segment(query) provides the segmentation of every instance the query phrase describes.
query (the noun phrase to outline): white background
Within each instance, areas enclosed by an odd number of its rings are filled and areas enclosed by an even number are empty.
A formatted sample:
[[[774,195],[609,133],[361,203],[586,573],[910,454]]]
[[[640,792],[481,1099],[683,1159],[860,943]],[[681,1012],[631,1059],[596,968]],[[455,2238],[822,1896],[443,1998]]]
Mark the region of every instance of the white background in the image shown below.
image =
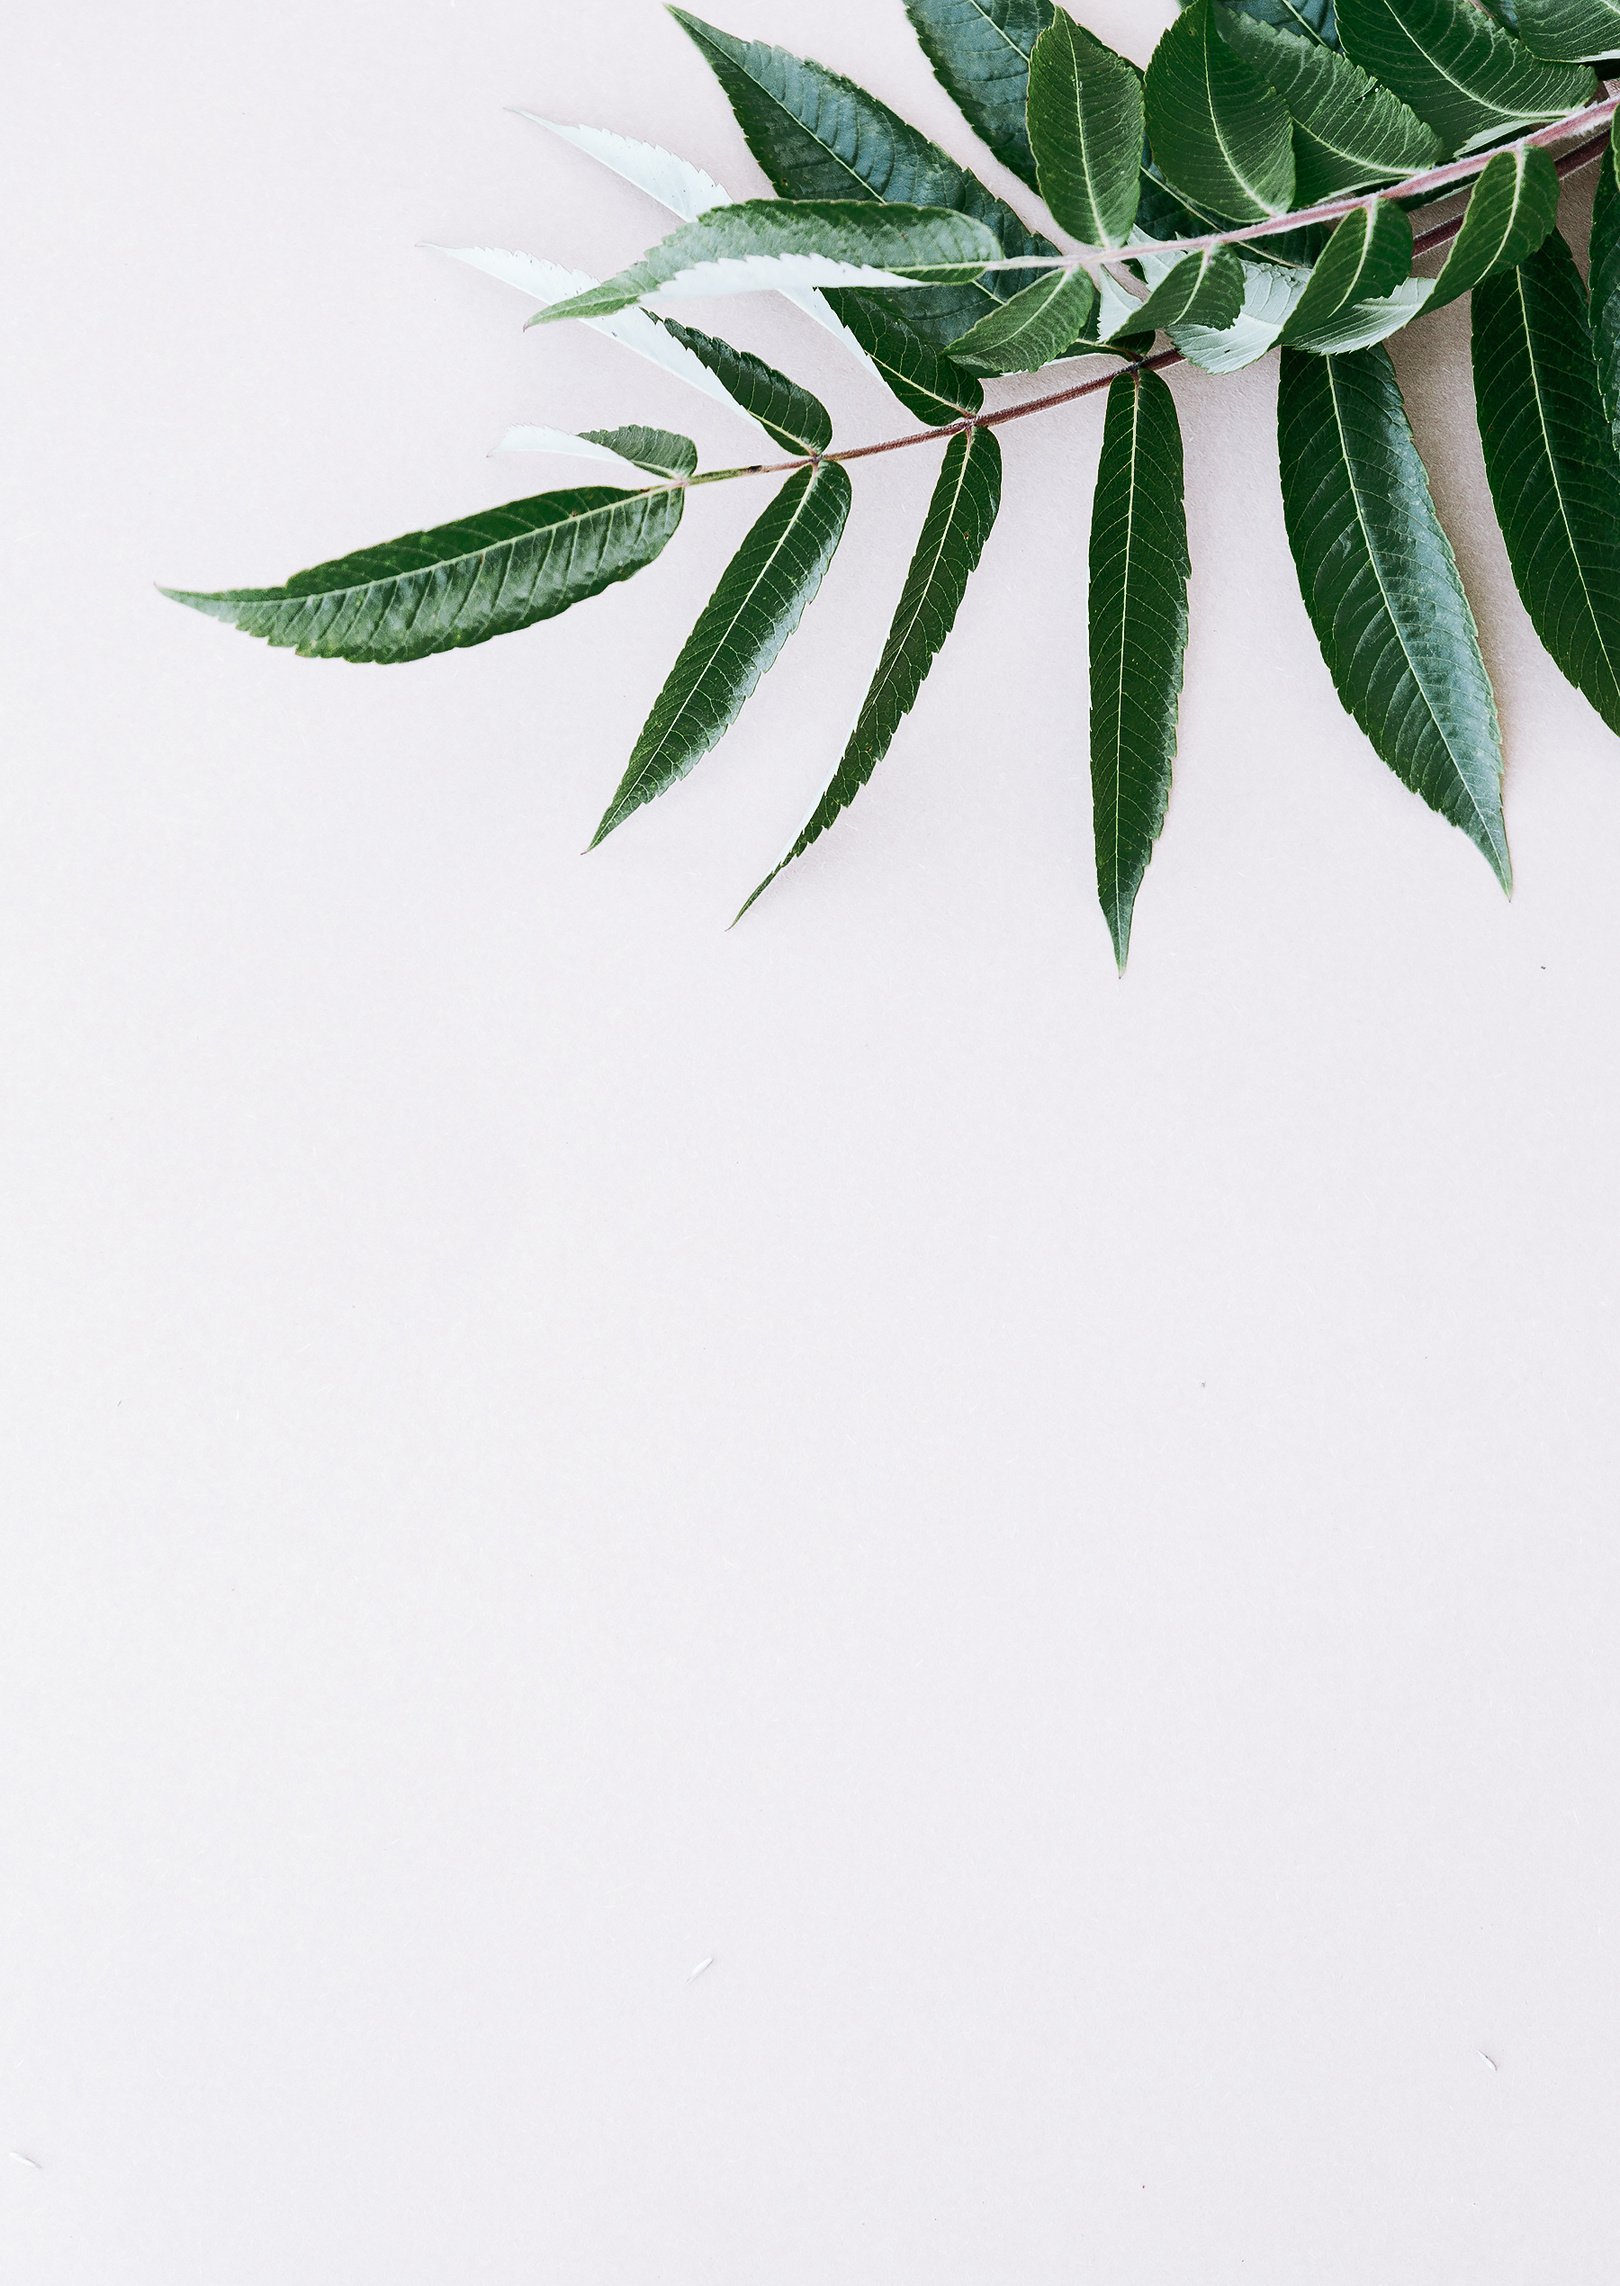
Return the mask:
[[[9,30],[3,883],[4,1570],[0,1626],[0,2272],[18,2286],[1298,2286],[1610,2286],[1620,2263],[1616,1459],[1620,749],[1538,650],[1510,588],[1473,436],[1462,310],[1408,334],[1399,358],[1501,685],[1519,896],[1382,771],[1331,695],[1285,558],[1272,449],[1274,374],[1176,378],[1190,456],[1196,604],[1179,783],[1121,988],[1087,879],[1082,567],[1096,407],[1009,431],[1007,508],[946,657],[858,810],[731,935],[723,926],[831,767],[887,616],[932,475],[921,452],[861,470],[855,522],[821,602],[723,751],[587,862],[579,856],[678,640],[760,496],[709,493],[655,569],[549,629],[393,673],[299,663],[171,607],[152,584],[239,585],[569,477],[567,466],[485,458],[509,422],[664,421],[735,458],[739,425],[578,328],[523,335],[520,299],[416,246],[483,240],[612,268],[661,233],[653,208],[502,108],[516,103],[671,141],[741,191],[759,182],[706,68],[651,0],[283,0],[276,8],[82,3],[21,12]],[[970,151],[891,0],[741,0],[725,21],[848,69]],[[795,312],[752,306],[734,320],[833,400],[846,442],[905,420]],[[1093,26],[1145,58],[1169,0],[1092,0]]]

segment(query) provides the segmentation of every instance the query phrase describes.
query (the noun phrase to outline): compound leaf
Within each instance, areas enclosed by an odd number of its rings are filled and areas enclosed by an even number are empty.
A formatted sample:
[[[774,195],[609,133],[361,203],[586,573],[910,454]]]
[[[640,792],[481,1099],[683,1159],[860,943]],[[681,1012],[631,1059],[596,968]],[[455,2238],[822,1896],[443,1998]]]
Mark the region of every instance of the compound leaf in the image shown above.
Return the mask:
[[[1530,145],[1495,153],[1476,182],[1458,234],[1436,280],[1428,308],[1437,309],[1461,297],[1497,271],[1514,266],[1536,250],[1556,225],[1561,187],[1556,167],[1545,151]]]
[[[1486,281],[1475,291],[1473,349],[1476,396],[1488,479],[1518,590],[1536,631],[1561,670],[1615,730],[1620,730],[1620,469],[1597,378],[1584,286],[1565,240],[1555,233],[1525,262]]]
[[[1230,11],[1221,24],[1226,41],[1262,74],[1283,99],[1293,119],[1296,168],[1295,203],[1307,207],[1342,193],[1400,180],[1434,165],[1441,156],[1440,137],[1430,125],[1343,55],[1321,43],[1283,32],[1254,17]]]
[[[982,318],[950,349],[951,359],[983,375],[1036,371],[1069,352],[1092,318],[1098,299],[1096,286],[1084,270],[1052,272]]]
[[[790,863],[811,847],[852,803],[889,748],[954,623],[968,583],[981,558],[1000,505],[1002,455],[994,432],[980,425],[951,437],[882,657],[839,766],[790,848],[744,903],[739,919]]]
[[[652,563],[679,525],[685,493],[673,487],[631,492],[598,487],[554,492],[496,507],[463,520],[399,538],[304,571],[279,588],[201,593],[165,589],[173,599],[301,656],[396,664],[480,643],[556,615]]]
[[[937,77],[989,149],[1032,190],[1038,187],[1034,158],[1025,124],[1030,59],[1037,39],[1054,17],[1051,0],[905,0],[906,11]]]
[[[1175,190],[1226,222],[1256,222],[1287,211],[1294,195],[1294,160],[1288,109],[1273,87],[1220,36],[1212,0],[1192,0],[1176,23],[1161,37],[1146,72],[1145,95],[1147,128],[1157,166]]]
[[[1485,145],[1519,127],[1558,119],[1590,100],[1596,84],[1590,70],[1542,61],[1470,0],[1338,0],[1337,14],[1342,46],[1353,61],[1388,87],[1439,133],[1448,153]]]
[[[744,539],[682,650],[640,736],[623,779],[593,839],[594,847],[637,809],[679,781],[719,742],[801,621],[821,582],[843,535],[851,501],[850,479],[840,463],[826,460],[791,476]]]
[[[1137,218],[1144,131],[1143,85],[1135,69],[1060,11],[1035,43],[1029,74],[1028,131],[1036,160],[1040,191],[1058,224],[1087,247],[1114,248],[1124,245]]]
[[[1335,358],[1285,350],[1280,375],[1279,446],[1285,521],[1308,613],[1339,696],[1394,774],[1475,841],[1506,887],[1512,876],[1501,810],[1502,757],[1497,713],[1473,618],[1450,544],[1439,522],[1387,350],[1373,348]]]

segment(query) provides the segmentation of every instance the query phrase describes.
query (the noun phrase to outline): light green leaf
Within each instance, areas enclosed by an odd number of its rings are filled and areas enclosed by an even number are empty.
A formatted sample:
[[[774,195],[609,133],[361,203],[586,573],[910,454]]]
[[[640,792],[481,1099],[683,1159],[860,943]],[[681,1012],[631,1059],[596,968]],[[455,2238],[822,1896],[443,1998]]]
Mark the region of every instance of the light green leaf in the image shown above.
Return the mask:
[[[1170,788],[1188,628],[1188,554],[1181,431],[1173,397],[1158,375],[1139,370],[1118,376],[1110,386],[1090,537],[1091,766],[1098,887],[1121,974],[1126,967],[1135,902],[1164,821]]]
[[[874,202],[949,208],[979,220],[996,235],[1003,256],[1050,255],[1057,251],[971,173],[863,88],[824,67],[762,42],[743,41],[702,22],[683,8],[670,11],[692,38],[720,81],[751,150],[778,194],[785,199]],[[918,288],[906,296],[905,324],[940,346],[959,336],[997,300],[1007,299],[1031,280],[1028,274],[1010,271],[968,286]]]
[[[652,295],[699,297],[793,285],[879,285],[904,288],[909,281],[969,282],[1000,256],[999,243],[983,223],[949,209],[882,206],[852,201],[791,201],[772,199],[734,204],[677,229],[634,264],[601,285],[537,312],[530,325],[601,317],[638,304]]]
[[[1516,0],[1517,29],[1527,46],[1542,57],[1570,61],[1596,62],[1620,56],[1620,0]]]
[[[814,395],[760,358],[722,339],[665,319],[667,330],[722,381],[732,399],[752,416],[772,439],[790,451],[821,452],[832,442],[833,425],[827,410]]]
[[[905,0],[907,13],[938,78],[991,152],[1032,189],[1037,187],[1035,164],[1025,124],[1029,65],[1035,42],[1055,15],[1050,0]]]
[[[1137,216],[1144,130],[1142,85],[1136,70],[1060,11],[1036,42],[1030,69],[1027,128],[1035,156],[1041,193],[1058,225],[1088,247],[1115,248],[1126,243]]]
[[[549,493],[489,509],[474,517],[400,538],[304,571],[280,588],[200,593],[165,589],[172,599],[302,656],[397,664],[482,642],[552,617],[638,571],[658,557],[680,522],[685,490],[672,487],[634,492],[594,488]]]
[[[634,749],[627,771],[592,842],[594,848],[635,810],[672,786],[719,742],[799,624],[822,581],[844,531],[851,500],[850,480],[841,464],[825,460],[790,477],[745,538],[683,648]]]
[[[879,665],[840,764],[792,845],[741,907],[739,919],[790,863],[810,848],[850,805],[884,756],[952,628],[973,570],[977,567],[997,515],[1001,493],[1001,451],[993,430],[977,426],[950,439],[920,538]]]
[[[1054,271],[979,320],[966,335],[950,346],[950,358],[975,372],[988,375],[1035,371],[1066,354],[1089,324],[1097,303],[1097,289],[1086,271]]]
[[[1561,187],[1555,164],[1543,149],[1521,146],[1495,154],[1476,182],[1460,230],[1436,280],[1429,308],[1435,310],[1461,297],[1497,271],[1516,265],[1543,243],[1556,224]]]
[[[1394,299],[1411,278],[1414,238],[1406,214],[1387,200],[1354,210],[1339,222],[1280,338],[1284,345],[1323,354],[1341,353],[1368,346],[1411,318],[1432,293],[1431,281],[1412,281],[1419,291]]]
[[[1279,94],[1221,38],[1211,0],[1194,0],[1160,40],[1148,67],[1145,86],[1147,128],[1156,164],[1173,188],[1222,219],[1236,224],[1261,220],[1287,211],[1293,202],[1294,166],[1289,114]]]
[[[1518,590],[1536,631],[1561,670],[1614,730],[1620,730],[1620,468],[1597,377],[1584,287],[1566,242],[1555,232],[1527,261],[1484,282],[1473,295],[1473,351],[1476,397],[1488,479]]]
[[[572,433],[532,424],[507,430],[496,450],[501,451],[552,454],[587,459],[611,472],[620,481],[638,482],[643,472],[678,480],[695,473],[699,461],[695,442],[677,433],[642,427]]]
[[[1472,614],[1450,544],[1439,522],[1387,350],[1375,348],[1337,358],[1285,350],[1280,375],[1279,444],[1285,519],[1304,600],[1340,698],[1394,774],[1474,841],[1507,887],[1511,873],[1501,809],[1502,758],[1497,713]]]
[[[900,403],[925,422],[941,426],[982,409],[984,393],[977,380],[909,326],[887,297],[859,290],[831,295],[832,306]],[[987,304],[992,312],[1002,305]]]
[[[1175,260],[1144,301],[1133,303],[1116,325],[1115,332],[1173,330],[1186,326],[1221,331],[1237,322],[1244,306],[1245,267],[1229,248],[1206,248]]]
[[[1322,43],[1279,31],[1252,17],[1229,11],[1221,20],[1226,41],[1267,79],[1284,101],[1293,119],[1296,168],[1295,203],[1306,207],[1343,193],[1401,180],[1436,164],[1442,153],[1436,130],[1348,59]]]
[[[1438,131],[1448,153],[1485,145],[1519,127],[1558,119],[1592,99],[1596,84],[1591,71],[1542,61],[1469,0],[1339,0],[1337,15],[1342,46],[1353,61],[1392,90]]]
[[[1620,160],[1620,124],[1617,120],[1601,171],[1596,194],[1590,250],[1590,307],[1599,380],[1614,439],[1620,449]]]
[[[1244,298],[1238,318],[1225,328],[1178,324],[1169,335],[1187,361],[1212,374],[1227,375],[1244,369],[1267,355],[1277,344],[1283,328],[1307,286],[1311,272],[1301,267],[1243,262]]]

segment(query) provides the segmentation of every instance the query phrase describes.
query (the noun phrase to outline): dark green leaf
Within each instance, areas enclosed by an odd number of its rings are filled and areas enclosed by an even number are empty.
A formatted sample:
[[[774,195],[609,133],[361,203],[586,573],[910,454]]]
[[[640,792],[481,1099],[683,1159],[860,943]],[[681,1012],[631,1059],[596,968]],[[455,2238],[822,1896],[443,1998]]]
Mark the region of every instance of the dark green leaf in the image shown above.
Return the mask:
[[[1469,0],[1339,0],[1337,15],[1342,45],[1352,60],[1391,89],[1438,131],[1448,152],[1486,144],[1521,126],[1558,119],[1590,100],[1596,84],[1589,70],[1542,62]]]
[[[1030,69],[1027,130],[1035,154],[1040,191],[1059,226],[1088,247],[1120,247],[1128,238],[1137,216],[1144,130],[1142,83],[1136,70],[1060,11],[1036,42]]]
[[[594,487],[543,494],[328,562],[298,575],[281,588],[204,594],[166,589],[173,599],[300,655],[374,663],[400,663],[479,643],[550,617],[642,569],[657,557],[679,524],[685,495],[679,487],[636,492]]]
[[[651,712],[621,784],[593,840],[594,847],[635,810],[672,786],[718,743],[791,636],[819,588],[845,529],[852,489],[842,464],[825,461],[792,475],[745,538],[692,632]]]
[[[1135,329],[1150,333],[1189,325],[1221,331],[1236,322],[1244,304],[1245,268],[1230,248],[1206,248],[1168,263],[1163,259],[1153,267],[1167,271],[1144,301],[1133,305],[1130,314],[1120,320],[1119,332]]]
[[[1620,0],[1516,0],[1517,27],[1522,38],[1532,50],[1543,57],[1573,61],[1597,62],[1620,55]]]
[[[786,854],[752,893],[738,915],[747,910],[784,869],[821,837],[857,796],[888,749],[954,623],[969,580],[982,555],[999,508],[1001,491],[1001,452],[993,430],[978,426],[952,437],[880,663],[837,771]]]
[[[628,426],[605,430],[589,430],[580,433],[589,441],[604,446],[640,468],[656,475],[678,479],[696,473],[699,453],[693,440],[681,434],[642,426]]]
[[[1187,592],[1190,572],[1184,499],[1183,447],[1172,393],[1157,375],[1140,370],[1118,376],[1110,387],[1090,538],[1091,763],[1098,886],[1122,974],[1127,962],[1135,902],[1163,823],[1170,789],[1188,626]]]
[[[1240,223],[1262,220],[1287,211],[1293,201],[1294,167],[1289,114],[1279,94],[1220,37],[1211,0],[1194,0],[1160,40],[1148,67],[1145,88],[1147,126],[1156,164],[1174,189],[1225,221]]]
[[[1566,241],[1555,233],[1525,262],[1486,281],[1475,291],[1473,348],[1476,396],[1488,478],[1518,590],[1538,634],[1557,664],[1613,729],[1620,730],[1620,468],[1597,380],[1585,291]]]
[[[834,292],[827,297],[837,316],[855,338],[902,406],[931,425],[946,425],[983,407],[983,392],[978,380],[909,326],[893,305],[894,298],[863,291]]]
[[[807,390],[758,357],[724,340],[665,318],[666,329],[722,381],[730,396],[776,441],[790,451],[822,452],[831,444],[833,423],[824,406]]]
[[[1620,142],[1620,125],[1617,121],[1600,174],[1595,203],[1590,250],[1590,307],[1599,379],[1615,442],[1620,449],[1620,163],[1616,163]]]
[[[1532,146],[1521,146],[1495,154],[1476,182],[1459,233],[1438,276],[1428,307],[1433,310],[1459,298],[1499,270],[1514,266],[1539,247],[1556,225],[1561,186],[1555,165],[1545,151]]]
[[[1238,14],[1299,37],[1333,46],[1337,40],[1333,0],[1222,0],[1223,17]],[[1185,8],[1192,0],[1178,0],[1178,6]]]
[[[1255,19],[1234,13],[1222,18],[1224,37],[1275,87],[1293,117],[1296,166],[1295,203],[1306,207],[1343,193],[1401,180],[1436,164],[1442,151],[1436,130],[1344,56],[1322,44],[1280,32]]]
[[[1034,159],[1025,125],[1029,64],[1036,40],[1054,16],[1051,0],[905,0],[906,10],[938,78],[989,149],[1032,189],[1038,187]]]
[[[1280,338],[1284,345],[1323,354],[1343,353],[1372,344],[1417,314],[1432,292],[1430,281],[1411,281],[1413,234],[1406,214],[1387,200],[1356,209],[1339,222]]]
[[[1308,271],[1296,267],[1243,262],[1244,293],[1240,315],[1225,329],[1181,324],[1171,330],[1171,340],[1189,362],[1216,375],[1239,372],[1265,356],[1276,346],[1282,330],[1310,280]]]
[[[1054,271],[985,316],[949,350],[953,360],[982,375],[1035,371],[1066,354],[1088,325],[1097,304],[1097,289],[1086,271]]]
[[[1000,255],[999,243],[984,224],[953,210],[845,201],[792,201],[768,198],[715,209],[674,231],[637,262],[600,285],[536,312],[529,325],[600,317],[637,304],[656,293],[720,294],[768,285],[880,284],[895,277],[967,283]]]
[[[1285,519],[1305,603],[1339,696],[1394,774],[1475,841],[1506,887],[1512,876],[1501,812],[1501,745],[1495,703],[1454,555],[1437,515],[1387,350],[1373,348],[1339,358],[1284,351],[1280,375],[1279,442]]]

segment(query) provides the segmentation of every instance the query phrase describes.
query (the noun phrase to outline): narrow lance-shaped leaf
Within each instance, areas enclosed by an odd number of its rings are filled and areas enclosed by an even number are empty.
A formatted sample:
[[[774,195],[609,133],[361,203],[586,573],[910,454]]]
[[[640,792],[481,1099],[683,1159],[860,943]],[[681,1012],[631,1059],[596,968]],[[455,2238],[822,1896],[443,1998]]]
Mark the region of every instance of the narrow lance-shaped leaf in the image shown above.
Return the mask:
[[[951,359],[985,375],[1035,371],[1068,353],[1090,322],[1097,303],[1097,289],[1086,271],[1055,271],[983,317],[950,350]]]
[[[728,393],[775,441],[790,451],[821,452],[831,443],[832,420],[823,404],[809,391],[751,352],[743,350],[725,340],[665,319],[666,329],[724,383]]]
[[[983,392],[977,380],[908,325],[885,296],[854,290],[829,296],[841,322],[847,326],[899,402],[930,425],[946,425],[983,407]],[[992,312],[1003,305],[988,304]]]
[[[280,588],[202,593],[166,589],[174,600],[302,656],[397,664],[484,642],[558,614],[654,561],[679,524],[685,491],[673,487],[636,492],[597,488],[552,492],[491,509],[454,523],[418,532],[304,571]]]
[[[634,264],[602,284],[539,311],[530,324],[597,318],[637,304],[654,295],[704,296],[775,288],[785,282],[800,285],[878,285],[903,288],[911,281],[969,282],[1000,256],[999,242],[982,222],[947,209],[837,201],[760,200],[717,209],[677,229]]]
[[[790,477],[745,538],[682,650],[640,736],[623,779],[594,837],[593,848],[637,809],[682,779],[720,740],[789,639],[818,590],[843,534],[851,501],[850,479],[839,462],[823,461]]]
[[[1156,164],[1173,187],[1224,221],[1242,223],[1262,220],[1287,211],[1294,199],[1294,164],[1289,113],[1279,94],[1221,37],[1212,0],[1194,0],[1159,41],[1147,70],[1145,88],[1147,128]]]
[[[1556,120],[1590,100],[1596,85],[1590,70],[1543,62],[1470,0],[1339,0],[1337,15],[1342,46],[1353,61],[1392,90],[1438,131],[1448,152],[1486,144],[1520,126]]]
[[[1495,154],[1475,183],[1460,230],[1439,273],[1428,306],[1432,311],[1458,299],[1497,271],[1516,265],[1539,247],[1556,225],[1561,187],[1555,164],[1543,149],[1521,146]]]
[[[1620,0],[1515,0],[1518,29],[1527,46],[1543,58],[1596,62],[1620,56]]]
[[[1399,181],[1434,165],[1441,156],[1440,137],[1428,123],[1343,55],[1316,40],[1303,39],[1250,16],[1228,11],[1221,24],[1225,40],[1260,72],[1283,99],[1293,119],[1296,168],[1295,203],[1305,207],[1346,192]]]
[[[1163,824],[1171,783],[1188,627],[1188,555],[1181,432],[1172,394],[1158,375],[1140,370],[1118,376],[1110,387],[1090,538],[1091,765],[1098,888],[1121,973],[1126,966],[1136,899]]]
[[[1620,731],[1620,468],[1597,381],[1584,287],[1566,242],[1555,233],[1526,262],[1487,281],[1475,291],[1473,350],[1476,396],[1488,479],[1519,593],[1540,638],[1562,671],[1613,728]]]
[[[1379,200],[1346,216],[1336,227],[1302,297],[1280,334],[1283,344],[1323,354],[1343,353],[1370,345],[1412,318],[1432,293],[1431,281],[1410,281],[1414,238],[1406,213],[1388,201]]]
[[[1221,330],[1235,323],[1243,307],[1245,283],[1244,267],[1229,248],[1212,247],[1188,254],[1172,265],[1144,302],[1134,303],[1128,315],[1120,316],[1117,331],[1138,329],[1150,332],[1191,325]]]
[[[994,431],[978,425],[951,438],[883,655],[838,768],[788,851],[744,903],[739,919],[783,870],[824,834],[857,796],[886,752],[953,625],[971,575],[980,560],[1001,503],[1001,453]]]
[[[1392,772],[1476,843],[1506,888],[1511,872],[1501,808],[1502,760],[1498,717],[1472,614],[1449,541],[1440,525],[1387,350],[1374,348],[1336,358],[1285,350],[1280,374],[1279,447],[1285,520],[1307,610],[1340,698]]]
[[[1144,130],[1142,84],[1135,69],[1060,11],[1036,42],[1031,63],[1028,96],[1028,132],[1036,160],[1040,192],[1060,226],[1088,247],[1113,248],[1124,245],[1137,218]]]
[[[1596,192],[1590,248],[1590,308],[1599,380],[1616,447],[1620,450],[1620,160],[1620,123],[1617,119],[1603,163]]]
[[[695,473],[698,465],[697,447],[691,439],[677,433],[637,426],[573,433],[531,424],[507,430],[497,449],[503,451],[561,455],[585,459],[612,471],[619,480],[635,483],[643,472],[678,480]]]
[[[1029,64],[1036,40],[1054,18],[1051,0],[905,0],[907,13],[937,77],[989,149],[1032,190],[1037,187],[1035,164],[1026,128]]]

